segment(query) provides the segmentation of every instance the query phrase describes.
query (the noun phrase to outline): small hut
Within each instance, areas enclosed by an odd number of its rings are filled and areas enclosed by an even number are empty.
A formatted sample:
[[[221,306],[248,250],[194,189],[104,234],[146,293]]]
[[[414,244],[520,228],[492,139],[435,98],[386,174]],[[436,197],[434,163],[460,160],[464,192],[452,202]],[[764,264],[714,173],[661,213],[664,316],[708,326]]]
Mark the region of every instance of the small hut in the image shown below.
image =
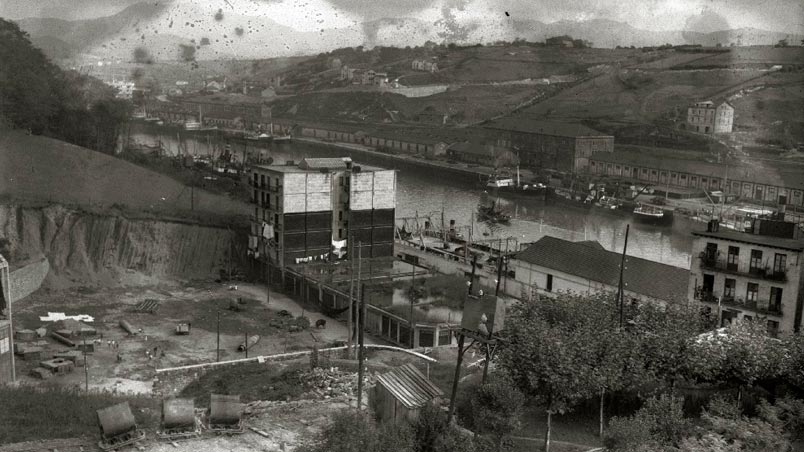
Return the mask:
[[[430,403],[438,404],[443,396],[443,392],[428,379],[413,364],[407,364],[378,376],[376,385],[371,393],[371,402],[377,417],[378,421],[398,423],[402,421],[412,422],[417,419],[421,408]]]

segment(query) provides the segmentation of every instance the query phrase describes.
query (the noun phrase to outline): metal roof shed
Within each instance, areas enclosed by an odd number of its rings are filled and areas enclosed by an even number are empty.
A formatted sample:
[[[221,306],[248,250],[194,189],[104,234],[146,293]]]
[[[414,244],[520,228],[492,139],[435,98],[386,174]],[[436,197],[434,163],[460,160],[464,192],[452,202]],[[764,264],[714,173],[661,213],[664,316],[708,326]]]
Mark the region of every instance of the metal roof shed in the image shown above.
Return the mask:
[[[377,377],[377,383],[371,394],[371,402],[378,420],[382,422],[390,421],[396,423],[402,421],[412,422],[417,419],[421,408],[429,403],[439,403],[444,393],[428,379],[412,364],[406,364]]]

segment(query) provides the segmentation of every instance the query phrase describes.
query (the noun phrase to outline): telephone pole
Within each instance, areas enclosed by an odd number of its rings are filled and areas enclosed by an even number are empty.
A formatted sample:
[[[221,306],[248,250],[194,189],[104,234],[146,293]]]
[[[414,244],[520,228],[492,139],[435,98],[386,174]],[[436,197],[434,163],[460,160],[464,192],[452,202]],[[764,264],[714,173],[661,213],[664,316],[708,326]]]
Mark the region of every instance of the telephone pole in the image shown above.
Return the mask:
[[[218,310],[217,313],[217,324],[216,333],[217,339],[216,344],[216,362],[220,362],[220,310]]]
[[[626,259],[626,254],[630,224],[626,224],[626,229],[625,238],[621,260],[619,277],[618,292],[619,316],[619,327],[622,328],[624,320],[624,277],[623,277]]]

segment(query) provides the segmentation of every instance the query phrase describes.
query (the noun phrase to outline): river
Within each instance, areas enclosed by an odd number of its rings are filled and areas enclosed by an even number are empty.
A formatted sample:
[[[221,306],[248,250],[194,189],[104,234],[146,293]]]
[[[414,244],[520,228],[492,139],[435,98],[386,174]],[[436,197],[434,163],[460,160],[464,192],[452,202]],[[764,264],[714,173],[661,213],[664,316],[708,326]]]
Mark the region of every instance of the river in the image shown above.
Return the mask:
[[[607,214],[564,206],[544,205],[542,201],[527,199],[499,199],[500,205],[514,216],[510,226],[500,226],[493,229],[486,225],[475,223],[473,238],[480,239],[516,238],[520,243],[533,242],[546,234],[571,240],[596,240],[609,250],[621,252],[625,238],[626,224],[631,223],[627,254],[680,267],[689,267],[692,238],[691,232],[694,227],[688,220],[677,218],[672,228],[634,223],[630,217],[618,217]],[[398,171],[396,218],[430,215],[435,222],[440,223],[442,210],[446,222],[453,218],[460,225],[468,225],[483,195],[482,190],[467,183],[439,176],[431,171],[418,171],[407,169]],[[177,132],[165,133],[158,127],[138,124],[131,127],[130,138],[140,144],[155,145],[161,141],[167,154],[175,155],[182,149],[192,154],[215,155],[213,141],[201,136]],[[232,151],[241,159],[243,152],[259,154],[279,162],[307,157],[335,157],[348,155],[348,151],[334,148],[295,142],[291,144],[272,144],[266,147],[257,148],[241,143],[232,143]],[[372,164],[369,158],[365,163]]]

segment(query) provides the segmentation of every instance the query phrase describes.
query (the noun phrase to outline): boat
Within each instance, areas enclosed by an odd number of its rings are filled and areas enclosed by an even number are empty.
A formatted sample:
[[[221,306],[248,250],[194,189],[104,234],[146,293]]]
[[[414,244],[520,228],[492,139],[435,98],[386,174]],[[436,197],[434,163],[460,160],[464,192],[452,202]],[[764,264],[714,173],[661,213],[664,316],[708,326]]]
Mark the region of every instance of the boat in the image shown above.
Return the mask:
[[[272,141],[273,139],[274,138],[270,135],[265,133],[261,133],[261,134],[257,136],[257,140],[262,141]]]
[[[184,128],[187,130],[197,130],[201,129],[202,124],[197,121],[189,120],[184,123]]]
[[[272,138],[273,142],[280,143],[290,142],[292,141],[292,137],[288,134],[289,135],[281,135],[273,136]]]
[[[482,221],[486,221],[494,223],[508,224],[512,217],[508,214],[503,212],[497,208],[497,203],[496,201],[490,206],[485,206],[481,204],[478,207],[478,218]]]
[[[633,212],[634,218],[638,221],[653,224],[668,224],[672,223],[673,216],[671,211],[666,211],[659,207],[647,204],[638,203]]]
[[[493,173],[489,176],[485,183],[484,188],[487,190],[492,190],[496,194],[509,197],[514,196],[539,197],[546,198],[552,192],[547,186],[541,183],[531,184],[523,184],[519,183],[518,170],[517,168],[517,182],[509,175]]]

